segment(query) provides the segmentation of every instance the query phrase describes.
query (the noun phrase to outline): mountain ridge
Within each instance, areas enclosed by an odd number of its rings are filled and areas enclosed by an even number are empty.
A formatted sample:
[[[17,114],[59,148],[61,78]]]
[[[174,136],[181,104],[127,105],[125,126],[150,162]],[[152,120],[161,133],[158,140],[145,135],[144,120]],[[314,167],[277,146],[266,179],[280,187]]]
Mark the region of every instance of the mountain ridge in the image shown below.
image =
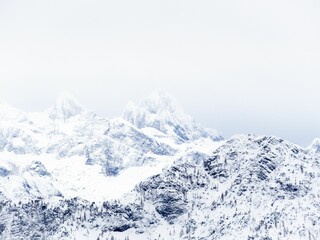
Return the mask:
[[[261,240],[282,239],[319,239],[320,209],[320,189],[318,185],[320,178],[320,166],[319,139],[315,139],[309,147],[305,148],[279,137],[249,134],[236,135],[223,141],[216,131],[204,128],[187,115],[170,96],[163,92],[155,92],[140,104],[127,107],[122,117],[110,119],[99,117],[87,110],[74,99],[63,95],[49,111],[35,114],[24,113],[8,106],[4,107],[0,129],[0,239],[118,239],[155,240],[192,239],[196,240],[217,239],[257,239]]]
[[[155,166],[155,170],[148,171],[152,174],[169,165],[177,159],[183,159],[194,154],[207,155],[207,146],[216,146],[217,142],[202,136],[196,141],[178,141],[170,135],[150,127],[140,129],[123,118],[116,118],[110,119],[99,117],[82,106],[69,94],[63,93],[52,107],[42,113],[26,113],[27,120],[17,123],[7,119],[0,127],[0,157],[11,162],[13,167],[20,170],[12,172],[8,167],[3,166],[3,172],[8,172],[12,181],[16,186],[10,189],[2,185],[4,193],[14,198],[19,195],[28,198],[41,197],[42,194],[46,196],[77,196],[77,191],[83,198],[95,196],[99,199],[110,198],[109,194],[103,192],[99,195],[95,188],[99,181],[107,180],[112,182],[111,178],[118,176],[131,187],[129,180],[125,180],[127,169],[144,168]],[[42,176],[49,181],[37,181],[38,176],[32,174],[26,177],[21,169],[28,169],[37,160],[40,168],[48,169],[48,174]],[[83,187],[77,181],[81,174],[87,179],[91,178],[95,185],[81,180]],[[135,177],[133,183],[142,179]],[[25,161],[19,161],[22,157]],[[147,173],[141,176],[149,176]]]
[[[46,231],[42,233],[48,239],[70,239],[81,236],[86,239],[151,239],[277,239],[317,239],[320,235],[318,227],[320,217],[319,194],[319,188],[317,184],[320,176],[320,159],[318,154],[290,142],[274,136],[259,136],[250,134],[235,136],[224,142],[217,148],[212,150],[210,156],[199,161],[177,162],[161,172],[142,181],[130,192],[124,195],[121,199],[113,201],[106,201],[101,204],[86,202],[79,199],[62,200],[58,204],[59,208],[55,208],[42,200],[26,204],[24,208],[20,208],[7,201],[2,210],[1,221],[4,239],[8,236],[23,237],[27,238],[37,234],[43,223],[44,214],[48,216]],[[5,218],[10,211],[15,211],[24,221],[13,221]],[[28,221],[28,215],[26,211],[34,213],[37,218]],[[23,224],[26,220],[29,224]]]

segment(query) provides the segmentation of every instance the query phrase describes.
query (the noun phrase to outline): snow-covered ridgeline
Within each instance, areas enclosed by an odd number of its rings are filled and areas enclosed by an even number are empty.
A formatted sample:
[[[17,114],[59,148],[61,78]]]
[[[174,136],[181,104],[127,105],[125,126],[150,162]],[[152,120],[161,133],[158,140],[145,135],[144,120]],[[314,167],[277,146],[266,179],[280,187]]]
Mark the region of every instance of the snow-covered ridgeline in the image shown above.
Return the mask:
[[[18,110],[4,103],[0,103],[0,116],[1,120],[0,133],[0,168],[3,176],[0,180],[0,190],[8,197],[16,200],[40,197],[48,198],[57,197],[75,197],[79,196],[85,199],[100,201],[120,196],[134,187],[138,183],[147,177],[160,172],[177,160],[186,159],[191,159],[194,154],[201,156],[209,154],[212,149],[219,145],[220,135],[215,139],[209,129],[206,134],[199,133],[199,128],[203,132],[207,131],[202,128],[183,112],[174,99],[168,95],[158,91],[154,93],[143,102],[146,111],[155,111],[156,108],[163,109],[164,115],[159,114],[159,118],[164,129],[172,129],[172,119],[179,119],[175,123],[174,128],[184,129],[193,139],[182,138],[174,132],[167,132],[149,125],[143,126],[133,124],[124,118],[118,118],[110,119],[99,117],[79,104],[72,95],[64,93],[57,100],[55,104],[44,112],[28,113]],[[36,163],[42,167],[48,174],[38,176],[35,172],[30,172],[30,167]]]

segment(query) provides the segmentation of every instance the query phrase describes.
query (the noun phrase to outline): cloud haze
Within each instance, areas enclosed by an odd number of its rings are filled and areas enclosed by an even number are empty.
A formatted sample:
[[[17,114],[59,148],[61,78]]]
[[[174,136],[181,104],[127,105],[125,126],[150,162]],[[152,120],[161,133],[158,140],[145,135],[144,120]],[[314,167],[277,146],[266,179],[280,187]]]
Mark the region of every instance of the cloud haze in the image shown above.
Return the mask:
[[[227,136],[237,133],[249,132],[277,135],[306,146],[315,137],[320,137],[319,85],[320,73],[320,2],[315,0],[294,1],[284,0],[255,1],[251,0],[211,1],[170,0],[158,1],[131,1],[127,0],[113,1],[60,1],[24,1],[0,1],[0,98],[19,108],[29,111],[40,111],[51,105],[61,91],[71,91],[82,104],[101,115],[112,117],[121,114],[124,107],[129,100],[139,101],[155,89],[164,89],[174,95],[188,113],[204,125],[215,128]]]

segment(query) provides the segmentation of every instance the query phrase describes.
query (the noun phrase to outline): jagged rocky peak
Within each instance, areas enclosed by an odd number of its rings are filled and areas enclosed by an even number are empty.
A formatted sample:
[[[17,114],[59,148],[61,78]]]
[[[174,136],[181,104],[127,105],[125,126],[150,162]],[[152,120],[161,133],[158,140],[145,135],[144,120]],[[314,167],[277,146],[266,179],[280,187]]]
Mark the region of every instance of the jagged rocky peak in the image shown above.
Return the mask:
[[[320,153],[320,138],[317,138],[313,140],[311,144],[308,148],[311,149],[311,150],[317,152],[315,153]]]
[[[50,110],[49,108],[49,117],[52,119],[60,119],[65,120],[82,113],[84,112],[84,109],[82,105],[69,93],[64,92],[59,96],[54,105]]]
[[[124,112],[124,119],[125,119],[135,125],[139,128],[148,127],[154,127],[161,131],[161,123],[172,121],[172,118],[178,118],[190,121],[191,119],[190,117],[183,113],[183,111],[174,98],[167,93],[163,91],[157,90],[143,100],[140,104],[136,105],[135,103],[131,102],[128,104]]]
[[[152,127],[164,133],[174,137],[179,141],[186,142],[184,141],[194,140],[203,137],[210,137],[215,140],[220,140],[221,136],[214,130],[204,128],[200,125],[194,122],[192,118],[184,112],[180,106],[174,98],[163,90],[157,90],[150,95],[139,104],[137,105],[132,102],[129,103],[124,111],[123,118],[139,128]]]

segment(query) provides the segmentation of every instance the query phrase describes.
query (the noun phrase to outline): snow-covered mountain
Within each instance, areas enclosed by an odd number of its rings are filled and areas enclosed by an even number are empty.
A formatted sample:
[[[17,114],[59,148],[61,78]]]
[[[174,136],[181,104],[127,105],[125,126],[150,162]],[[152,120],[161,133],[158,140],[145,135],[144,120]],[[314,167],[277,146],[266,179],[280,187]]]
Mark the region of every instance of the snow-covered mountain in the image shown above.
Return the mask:
[[[182,109],[172,96],[163,91],[155,91],[138,105],[137,105],[132,102],[129,103],[124,111],[123,118],[140,129],[148,127],[154,128],[175,138],[177,142],[182,142],[199,139],[199,138],[208,137],[216,141],[221,140],[222,138],[217,131],[211,129],[207,129],[196,123],[194,121],[190,116],[184,113]]]
[[[0,219],[0,233],[3,239],[164,239],[310,239],[319,239],[320,235],[319,227],[320,211],[319,201],[320,161],[319,155],[311,151],[279,138],[267,136],[241,135],[227,140],[218,149],[212,149],[210,156],[199,161],[176,162],[172,166],[140,183],[130,192],[118,200],[106,201],[102,203],[92,203],[79,199],[62,200],[55,203],[48,203],[42,200],[19,204],[14,204],[4,196],[0,196],[2,204]]]
[[[147,177],[160,172],[164,168],[171,165],[175,160],[180,160],[194,154],[207,155],[209,147],[219,146],[219,141],[208,137],[211,130],[194,141],[188,140],[178,141],[171,135],[149,126],[139,128],[122,118],[107,119],[96,115],[78,103],[72,95],[63,93],[47,111],[35,113],[26,113],[3,103],[0,107],[1,124],[0,129],[0,164],[1,168],[0,175],[0,190],[7,197],[14,200],[21,199],[66,197],[81,197],[88,200],[102,201],[122,194],[132,189],[135,185]],[[36,162],[44,172],[50,173],[44,175],[30,174],[31,168]],[[168,103],[166,96],[156,99],[161,106]],[[189,118],[187,116],[186,123],[180,121],[181,127],[188,125]],[[119,184],[123,187],[119,189],[112,184]],[[113,190],[106,190],[104,185]],[[186,115],[181,111],[180,115]]]
[[[224,141],[215,130],[207,129],[196,123],[184,113],[174,99],[165,93],[157,91],[137,105],[129,104],[121,118],[107,119],[96,115],[86,109],[73,98],[64,93],[50,109],[39,113],[26,113],[0,102],[0,239],[138,239],[162,239],[166,240],[183,239],[205,240],[210,239],[320,239],[320,186],[320,141],[316,138],[309,147],[304,148],[280,138],[271,136],[239,135]]]

